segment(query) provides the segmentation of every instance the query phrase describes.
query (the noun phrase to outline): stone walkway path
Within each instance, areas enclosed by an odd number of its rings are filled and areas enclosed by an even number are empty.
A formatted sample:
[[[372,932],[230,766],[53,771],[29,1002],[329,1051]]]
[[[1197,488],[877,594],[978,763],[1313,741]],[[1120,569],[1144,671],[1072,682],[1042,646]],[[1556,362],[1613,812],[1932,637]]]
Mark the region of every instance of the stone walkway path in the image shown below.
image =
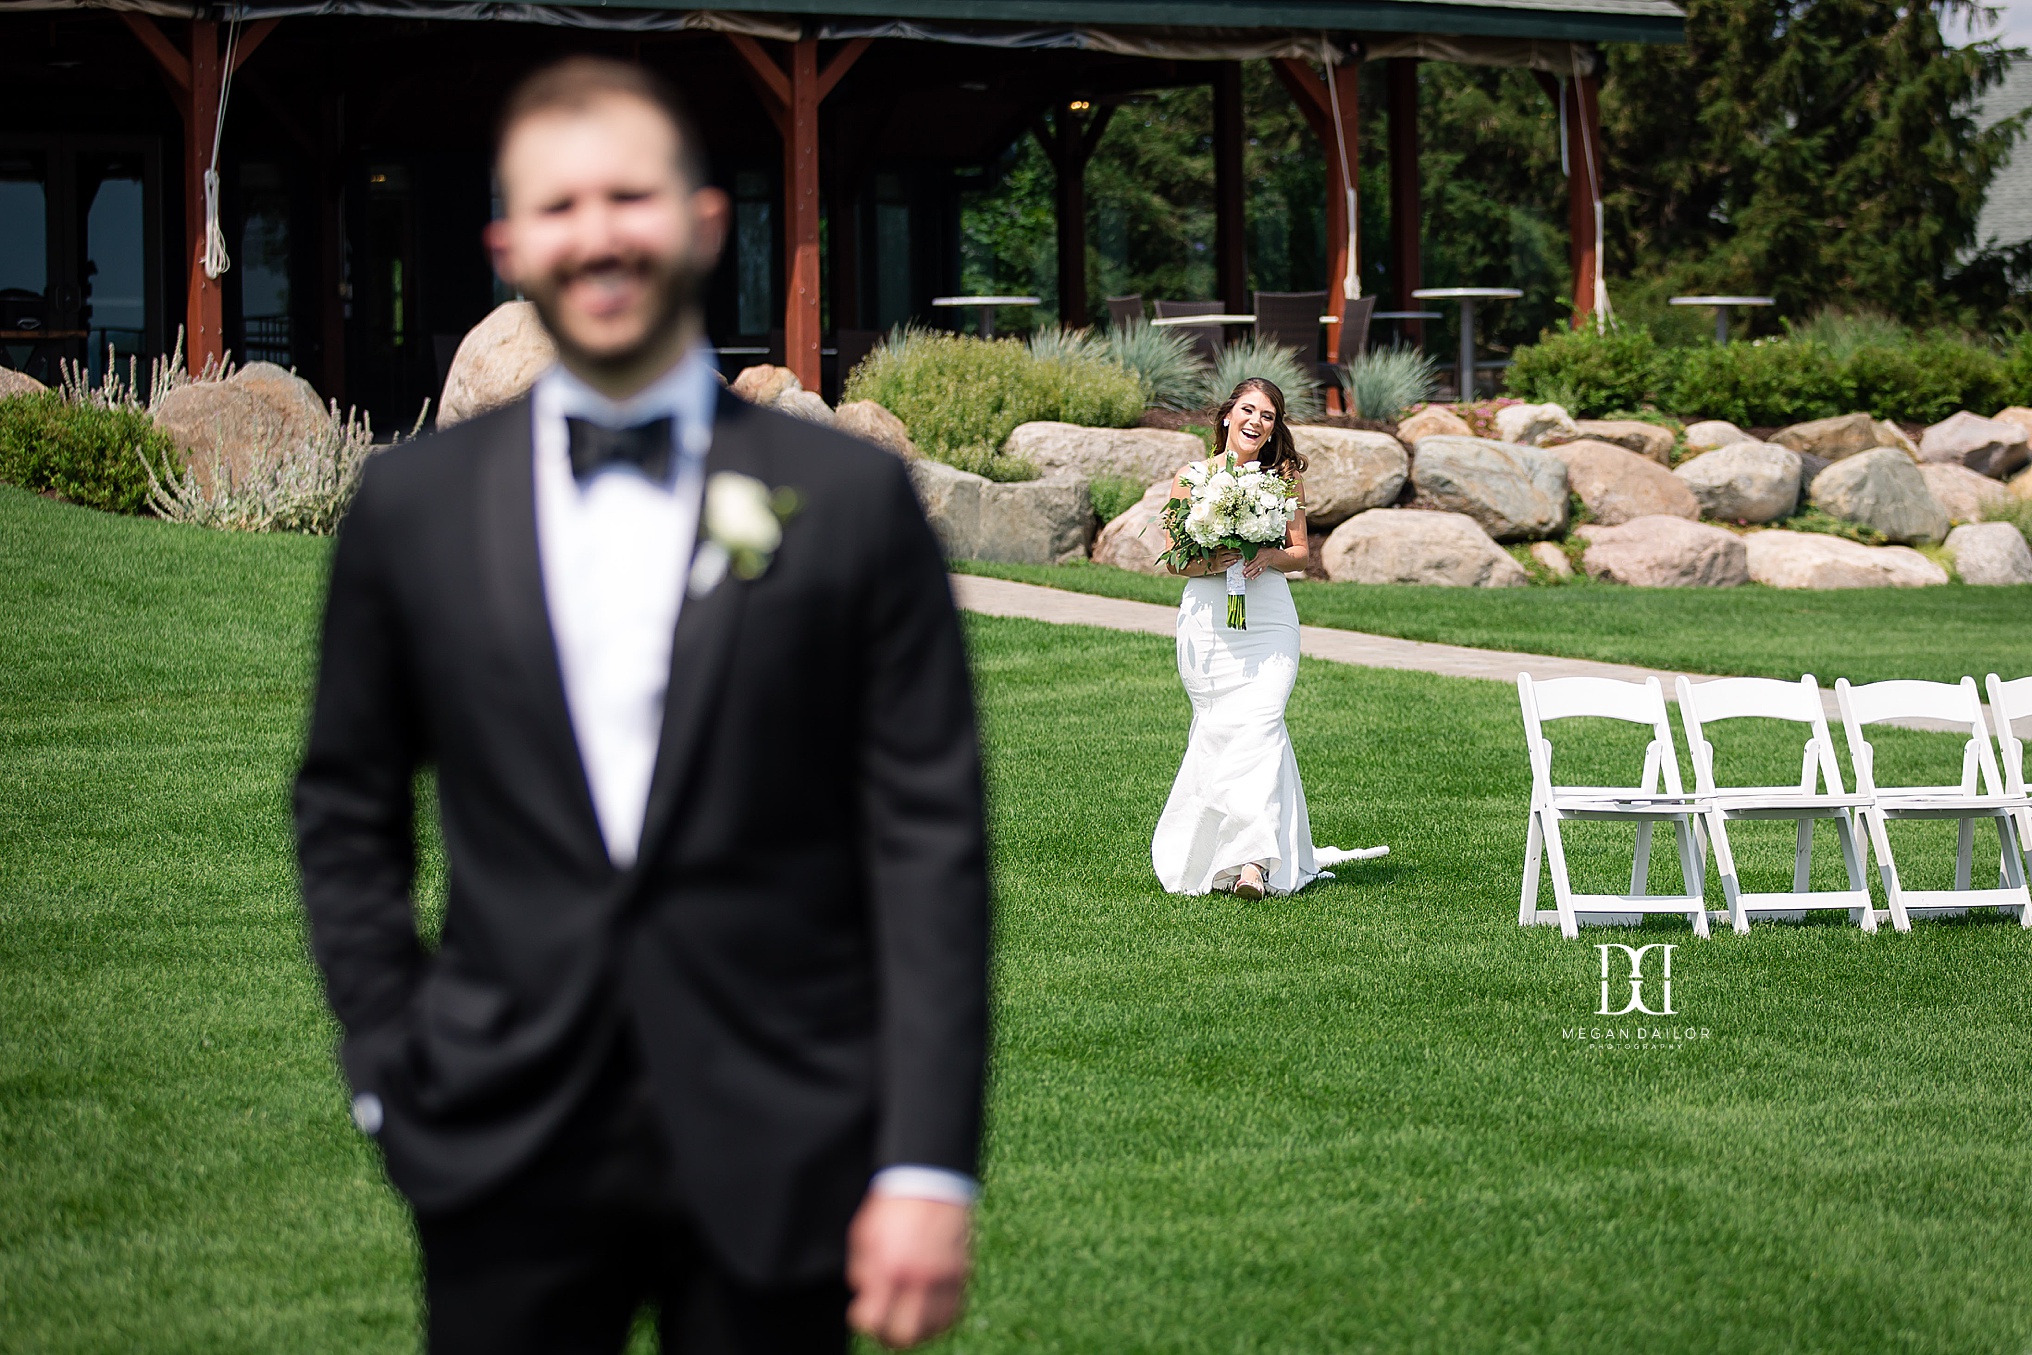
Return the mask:
[[[1301,626],[1302,656],[1359,666],[1414,671],[1515,683],[1517,674],[1528,670],[1535,679],[1588,676],[1640,682],[1658,676],[1668,701],[1674,701],[1674,681],[1679,672],[1587,660],[1414,641],[1325,627]],[[976,613],[1166,636],[1175,635],[1176,608],[978,576],[950,575],[958,605]],[[1834,691],[1828,686],[1821,692],[1830,726],[1839,726],[1840,714]],[[1896,721],[1898,725],[1939,733],[1953,727],[1934,721]],[[1701,681],[1712,675],[1686,673],[1691,680]]]

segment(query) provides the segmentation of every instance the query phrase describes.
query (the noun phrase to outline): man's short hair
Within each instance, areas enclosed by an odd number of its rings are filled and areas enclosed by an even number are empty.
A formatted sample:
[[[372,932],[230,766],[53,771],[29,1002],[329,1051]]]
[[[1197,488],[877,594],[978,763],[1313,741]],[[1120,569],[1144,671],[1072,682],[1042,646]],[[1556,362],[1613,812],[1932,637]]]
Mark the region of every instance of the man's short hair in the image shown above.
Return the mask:
[[[697,127],[676,90],[661,76],[635,63],[584,55],[570,57],[544,67],[525,77],[507,96],[496,125],[495,154],[497,164],[510,132],[523,120],[542,113],[583,111],[602,99],[617,96],[636,98],[662,113],[675,133],[679,172],[690,187],[702,187],[709,179]]]

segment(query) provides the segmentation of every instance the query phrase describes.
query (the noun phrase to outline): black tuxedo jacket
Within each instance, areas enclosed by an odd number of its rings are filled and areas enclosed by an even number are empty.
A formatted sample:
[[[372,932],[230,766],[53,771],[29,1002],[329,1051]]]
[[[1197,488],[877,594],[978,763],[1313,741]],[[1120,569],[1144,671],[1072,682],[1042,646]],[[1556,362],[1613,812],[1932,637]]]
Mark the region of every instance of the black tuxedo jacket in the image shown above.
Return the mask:
[[[527,400],[372,460],[335,545],[309,742],[294,794],[300,865],[312,950],[343,1031],[341,1062],[354,1090],[381,1098],[386,1169],[420,1213],[451,1211],[482,1196],[534,1156],[580,1101],[623,1029],[632,1027],[687,1204],[723,1262],[756,1283],[838,1276],[846,1226],[874,1169],[911,1162],[976,1173],[985,1040],[988,894],[979,754],[963,644],[939,551],[897,459],[858,440],[721,395],[707,466],[794,488],[803,502],[765,574],[686,599],[677,624],[665,714],[638,863],[618,870],[606,855],[568,713],[538,564],[530,407]],[[415,853],[412,787],[433,766],[450,882],[439,947],[421,946],[410,899]]]

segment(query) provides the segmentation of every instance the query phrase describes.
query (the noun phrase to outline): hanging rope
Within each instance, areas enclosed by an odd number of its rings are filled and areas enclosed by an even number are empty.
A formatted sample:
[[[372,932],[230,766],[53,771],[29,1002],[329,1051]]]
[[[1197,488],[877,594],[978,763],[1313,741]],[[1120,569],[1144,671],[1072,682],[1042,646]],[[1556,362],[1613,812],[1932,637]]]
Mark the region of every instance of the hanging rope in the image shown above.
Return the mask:
[[[1334,51],[1329,39],[1321,34],[1321,53],[1344,188],[1347,225],[1347,266],[1342,288],[1344,299],[1353,300],[1361,297],[1358,261],[1358,197],[1338,101]]]
[[[228,22],[228,36],[223,59],[219,101],[216,110],[210,161],[203,174],[205,221],[202,266],[207,277],[215,281],[230,268],[231,263],[220,221],[220,176],[218,171],[223,130],[230,94],[243,8],[236,5]]]
[[[1577,108],[1588,184],[1593,209],[1594,243],[1592,290],[1593,314],[1597,333],[1605,332],[1612,318],[1604,273],[1604,210],[1600,188],[1597,157],[1592,142],[1590,121],[1584,108]],[[1577,44],[1570,49],[1573,68],[1575,99],[1577,107],[1582,97]]]

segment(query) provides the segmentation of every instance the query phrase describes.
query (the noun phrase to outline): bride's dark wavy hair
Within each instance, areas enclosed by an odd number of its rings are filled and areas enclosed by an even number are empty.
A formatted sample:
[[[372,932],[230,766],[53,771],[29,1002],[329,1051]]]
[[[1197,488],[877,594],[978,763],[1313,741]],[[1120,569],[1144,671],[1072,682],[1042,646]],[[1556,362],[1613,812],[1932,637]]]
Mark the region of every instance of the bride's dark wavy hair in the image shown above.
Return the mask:
[[[1257,458],[1264,469],[1287,477],[1303,475],[1307,468],[1306,460],[1296,447],[1288,422],[1284,393],[1276,384],[1264,378],[1250,377],[1241,381],[1219,408],[1214,431],[1214,448],[1216,456],[1226,452],[1227,422],[1233,408],[1244,393],[1252,388],[1262,392],[1275,407],[1276,421],[1266,445]]]

